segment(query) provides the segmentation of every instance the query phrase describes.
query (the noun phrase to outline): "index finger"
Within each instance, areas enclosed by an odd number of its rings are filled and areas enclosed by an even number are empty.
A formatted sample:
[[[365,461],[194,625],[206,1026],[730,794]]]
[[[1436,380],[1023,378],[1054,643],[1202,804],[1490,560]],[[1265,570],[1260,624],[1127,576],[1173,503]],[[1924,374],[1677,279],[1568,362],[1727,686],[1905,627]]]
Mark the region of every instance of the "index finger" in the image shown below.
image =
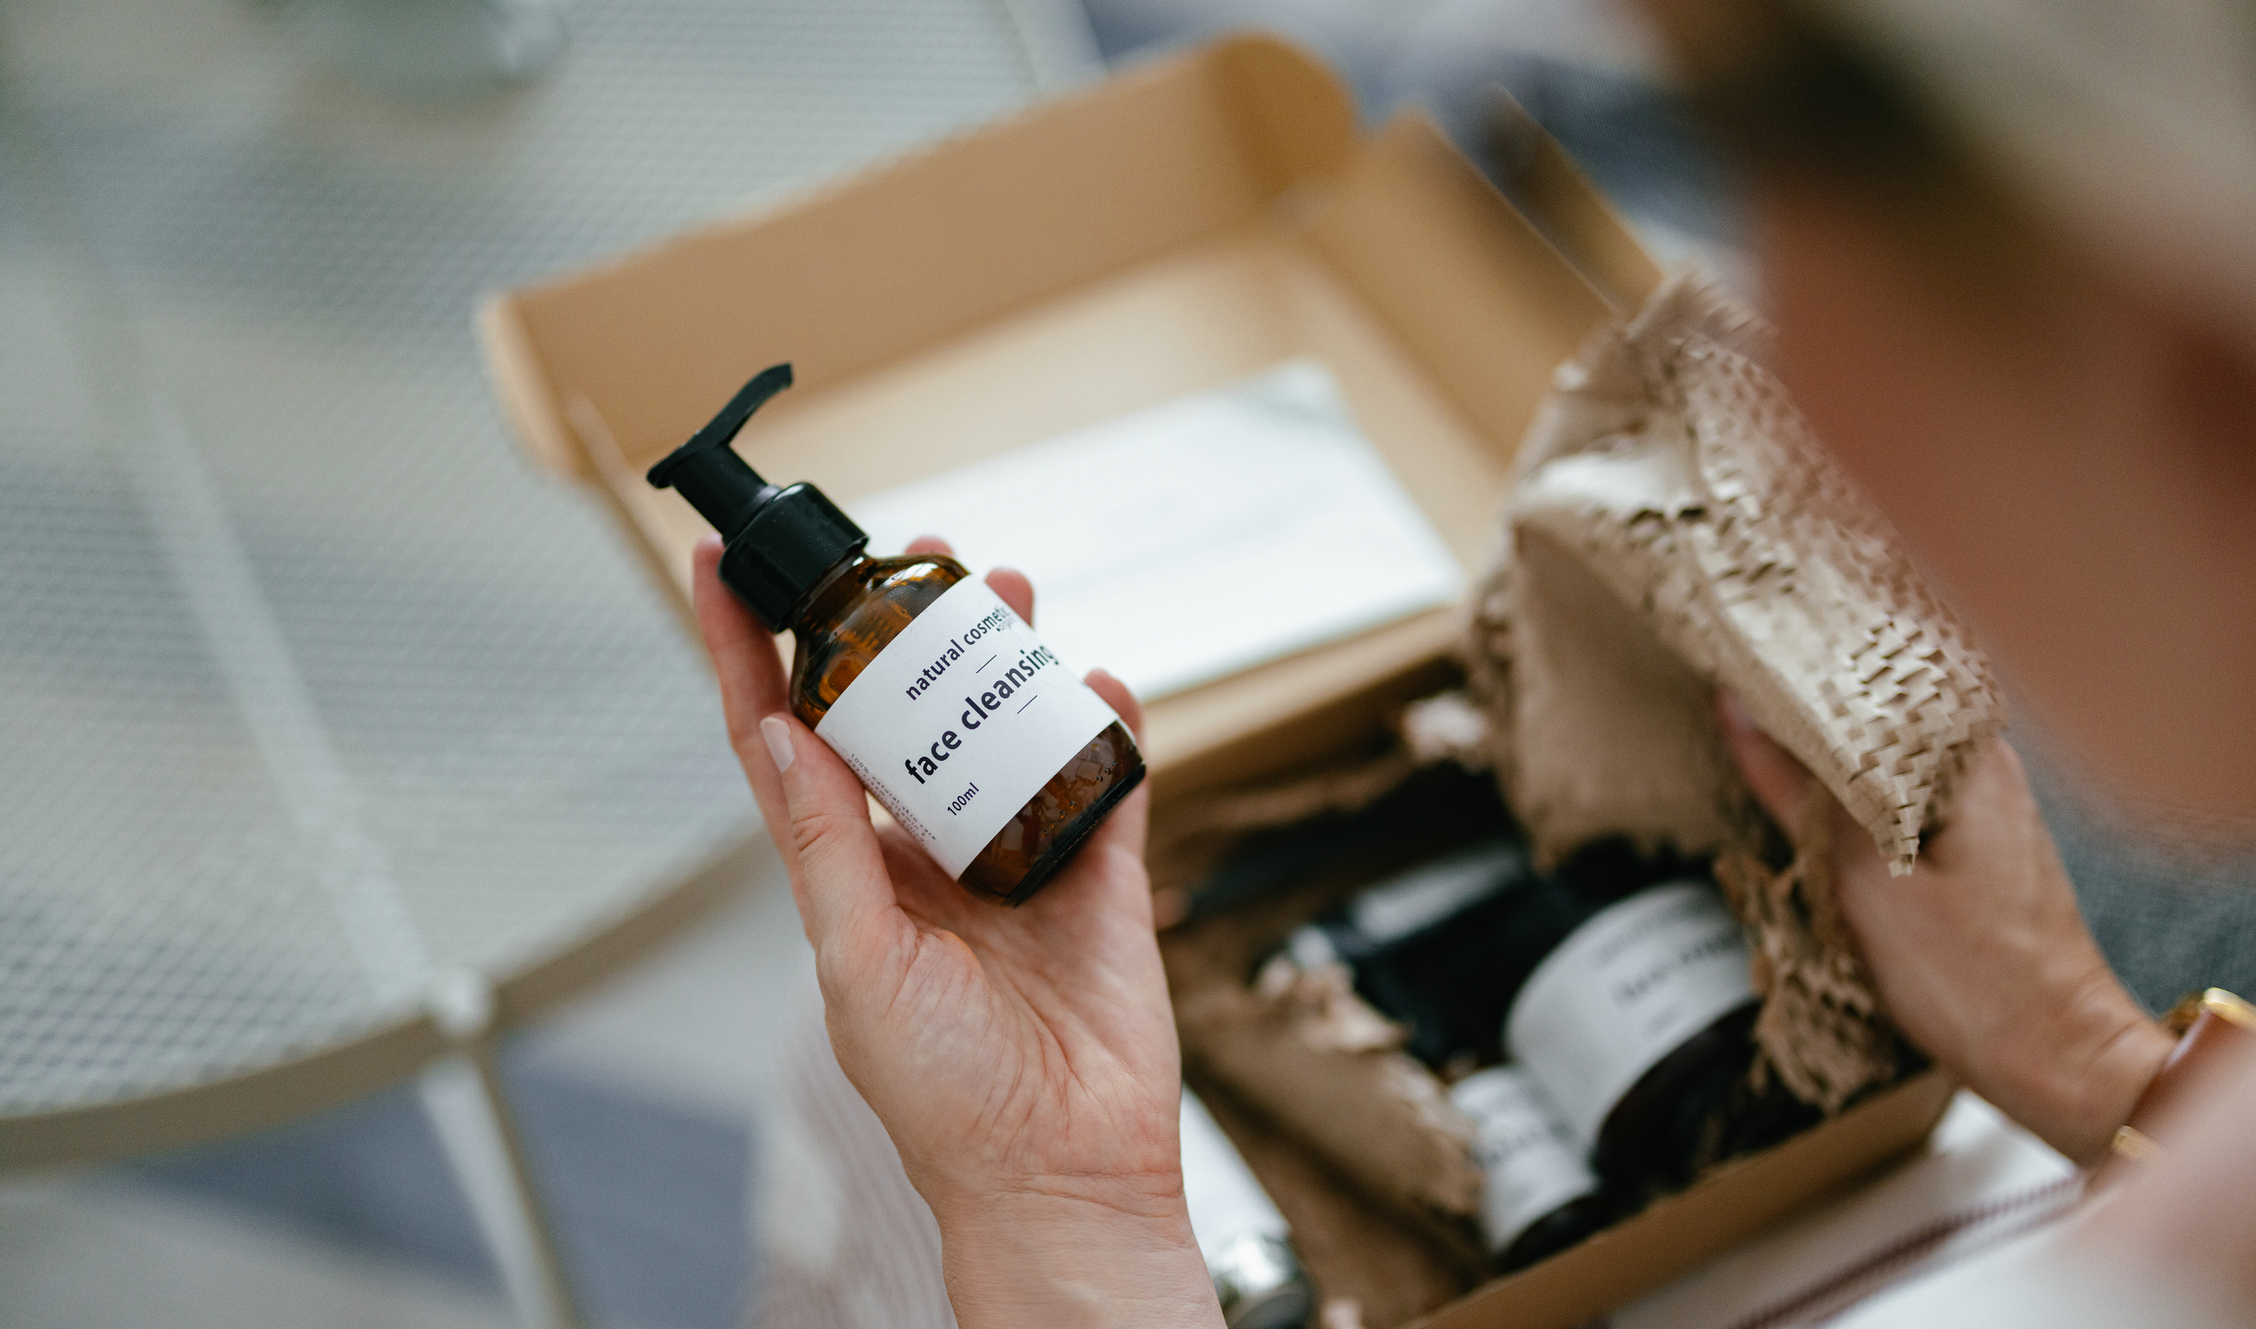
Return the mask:
[[[1000,566],[990,571],[984,579],[988,585],[1022,621],[1032,624],[1034,595],[1030,580],[1014,569]],[[952,546],[939,536],[925,535],[910,541],[904,552],[911,555],[934,554],[955,557]]]
[[[701,539],[693,553],[693,603],[702,635],[718,677],[728,737],[751,786],[766,825],[773,828],[789,825],[789,810],[772,760],[767,756],[758,728],[761,718],[788,709],[787,683],[777,641],[718,578],[722,544],[718,535]],[[797,890],[800,874],[796,847],[790,835],[773,836]]]
[[[1739,701],[1728,692],[1718,690],[1715,701],[1716,712],[1725,742],[1749,791],[1781,830],[1791,837],[1797,833],[1802,803],[1812,779],[1804,767],[1759,728]]]

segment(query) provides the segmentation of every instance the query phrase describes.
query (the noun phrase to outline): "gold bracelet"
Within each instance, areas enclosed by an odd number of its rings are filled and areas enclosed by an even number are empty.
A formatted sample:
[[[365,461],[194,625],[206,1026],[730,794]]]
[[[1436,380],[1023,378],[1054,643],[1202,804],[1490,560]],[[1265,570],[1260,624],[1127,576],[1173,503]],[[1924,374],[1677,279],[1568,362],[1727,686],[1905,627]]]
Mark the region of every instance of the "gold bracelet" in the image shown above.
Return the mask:
[[[2222,988],[2211,988],[2182,999],[2164,1019],[2164,1024],[2180,1038],[2138,1099],[2127,1120],[2113,1135],[2108,1163],[2102,1165],[2099,1180],[2106,1181],[2121,1169],[2115,1165],[2143,1163],[2164,1153],[2164,1145],[2155,1138],[2155,1124],[2187,1096],[2189,1084],[2204,1077],[2214,1066],[2256,1044],[2256,1006]]]

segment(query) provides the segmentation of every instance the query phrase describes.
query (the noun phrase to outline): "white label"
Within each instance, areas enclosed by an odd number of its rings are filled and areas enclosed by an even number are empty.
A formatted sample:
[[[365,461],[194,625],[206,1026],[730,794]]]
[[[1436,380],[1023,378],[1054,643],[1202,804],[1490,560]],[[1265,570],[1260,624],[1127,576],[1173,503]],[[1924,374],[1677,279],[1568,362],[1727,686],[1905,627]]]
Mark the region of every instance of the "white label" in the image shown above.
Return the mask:
[[[1213,1266],[1231,1244],[1247,1237],[1283,1238],[1287,1232],[1286,1221],[1201,1102],[1186,1089],[1180,1102],[1181,1166],[1185,1199],[1194,1236],[1205,1260]]]
[[[882,649],[825,714],[815,731],[850,767],[895,820],[912,833],[951,877],[958,877],[1012,817],[1101,731],[1118,718],[980,579],[967,577],[945,591]]]
[[[1524,1067],[1502,1066],[1481,1070],[1451,1086],[1451,1098],[1476,1128],[1476,1156],[1485,1176],[1480,1219],[1492,1255],[1503,1251],[1536,1221],[1598,1188],[1598,1182],[1557,1108]]]
[[[1647,1071],[1691,1036],[1752,997],[1744,932],[1710,886],[1701,882],[1681,882],[1648,889],[1591,917],[1539,964],[1513,1005],[1505,1029],[1510,1054],[1538,1078],[1584,1146],[1592,1146],[1608,1112]]]

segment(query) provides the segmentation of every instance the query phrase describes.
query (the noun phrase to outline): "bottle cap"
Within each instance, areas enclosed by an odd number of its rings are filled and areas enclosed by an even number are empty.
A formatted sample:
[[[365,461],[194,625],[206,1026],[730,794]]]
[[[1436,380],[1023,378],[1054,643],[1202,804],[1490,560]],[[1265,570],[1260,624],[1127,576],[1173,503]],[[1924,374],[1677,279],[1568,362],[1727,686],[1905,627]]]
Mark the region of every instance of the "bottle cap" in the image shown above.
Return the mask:
[[[1276,1235],[1248,1233],[1228,1242],[1207,1265],[1224,1317],[1225,1329],[1305,1329],[1317,1311],[1315,1291],[1287,1242]]]
[[[764,480],[729,446],[750,416],[775,394],[792,385],[792,368],[787,362],[762,371],[686,443],[651,468],[646,477],[654,488],[675,488],[722,534],[726,550],[721,567],[721,577],[772,631],[785,631],[799,602],[836,565],[866,547],[868,535],[815,487],[802,483],[779,487]]]

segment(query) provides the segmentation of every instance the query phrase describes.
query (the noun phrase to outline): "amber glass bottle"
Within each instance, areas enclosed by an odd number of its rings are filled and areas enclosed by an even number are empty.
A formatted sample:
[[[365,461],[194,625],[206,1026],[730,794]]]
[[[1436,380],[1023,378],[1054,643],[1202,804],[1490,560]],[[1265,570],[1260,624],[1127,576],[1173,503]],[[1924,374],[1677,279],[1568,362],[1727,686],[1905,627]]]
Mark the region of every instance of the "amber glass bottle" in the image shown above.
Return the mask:
[[[791,381],[789,365],[778,365],[752,380],[712,422],[649,472],[652,485],[677,488],[724,536],[721,577],[770,629],[795,636],[789,700],[796,715],[828,743],[946,871],[977,893],[1014,905],[1030,897],[1144,776],[1144,763],[1126,727],[998,598],[954,559],[931,554],[872,559],[865,534],[818,490],[802,483],[779,488],[762,480],[728,445],[752,412]]]
[[[970,575],[962,565],[943,555],[913,555],[887,558],[859,557],[839,567],[810,593],[789,627],[796,638],[790,685],[792,706],[799,719],[817,730],[832,706],[885,647],[942,593]],[[959,877],[961,884],[987,896],[1015,905],[1038,889],[1114,806],[1144,777],[1143,760],[1125,726],[1115,718],[1060,769],[995,833]]]

